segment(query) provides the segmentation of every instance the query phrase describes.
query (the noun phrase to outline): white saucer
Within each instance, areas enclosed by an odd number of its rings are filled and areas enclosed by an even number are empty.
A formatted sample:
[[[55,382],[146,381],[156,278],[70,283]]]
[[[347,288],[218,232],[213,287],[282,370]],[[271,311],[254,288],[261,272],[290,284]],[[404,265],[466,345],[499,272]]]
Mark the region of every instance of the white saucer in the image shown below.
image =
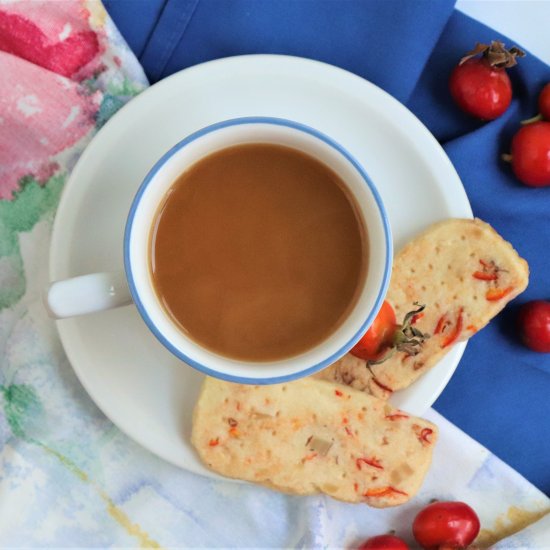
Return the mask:
[[[372,84],[346,71],[319,62],[285,56],[251,55],[213,61],[177,73],[140,94],[110,120],[84,152],[65,187],[54,226],[50,262],[51,281],[88,273],[123,269],[122,246],[124,224],[133,195],[149,169],[164,152],[191,132],[214,122],[235,117],[263,115],[292,119],[313,127],[333,137],[361,162],[380,191],[390,218],[396,249],[429,224],[450,217],[472,217],[472,212],[460,179],[441,147],[424,126],[400,103]],[[167,352],[145,326],[133,305],[121,309],[57,322],[62,343],[80,381],[103,412],[124,432],[155,454],[187,470],[212,476],[200,463],[189,442],[192,412],[202,376]],[[449,380],[466,346],[460,343],[436,367],[407,390],[394,394],[392,403],[414,414],[422,414],[430,407]]]

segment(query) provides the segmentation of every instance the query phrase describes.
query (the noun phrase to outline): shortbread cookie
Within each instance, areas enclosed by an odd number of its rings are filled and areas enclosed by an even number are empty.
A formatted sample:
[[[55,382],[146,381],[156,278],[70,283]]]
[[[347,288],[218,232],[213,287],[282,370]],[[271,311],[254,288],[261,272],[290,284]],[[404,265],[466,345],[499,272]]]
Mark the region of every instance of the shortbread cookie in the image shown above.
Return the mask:
[[[409,500],[418,490],[430,465],[433,447],[437,437],[437,427],[431,423],[393,408],[387,403],[363,392],[328,382],[311,378],[270,386],[238,385],[207,377],[194,412],[192,442],[204,463],[212,470],[225,476],[256,482],[280,491],[301,495],[324,493],[340,500],[380,507],[396,506]]]
[[[349,354],[317,375],[321,378],[347,384],[380,397],[388,397],[393,391],[405,388],[430,369],[458,342],[466,340],[482,328],[527,286],[529,273],[527,264],[507,241],[502,238],[486,223],[478,219],[452,219],[435,224],[403,248],[394,259],[391,282],[386,299],[394,309],[399,323],[409,311],[416,309],[420,303],[426,308],[414,318],[412,326],[427,337],[416,347],[415,354],[399,350],[381,364],[372,365]]]

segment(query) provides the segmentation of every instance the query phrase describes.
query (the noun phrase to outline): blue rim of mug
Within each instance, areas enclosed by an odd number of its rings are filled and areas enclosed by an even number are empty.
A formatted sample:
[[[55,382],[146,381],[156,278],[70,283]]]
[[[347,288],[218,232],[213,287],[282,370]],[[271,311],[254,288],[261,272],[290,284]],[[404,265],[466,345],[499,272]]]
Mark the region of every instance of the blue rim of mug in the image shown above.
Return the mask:
[[[382,305],[389,285],[393,252],[392,236],[388,217],[379,193],[362,166],[345,148],[328,136],[309,126],[291,120],[274,117],[255,116],[230,119],[207,126],[191,134],[176,144],[158,160],[142,182],[132,203],[126,223],[124,237],[124,265],[130,293],[137,308],[148,328],[161,343],[176,357],[206,375],[231,382],[245,384],[266,385],[287,382],[308,376],[325,368],[336,361],[351,349],[359,340],[371,324]],[[144,192],[157,173],[174,154],[192,142],[210,133],[228,127],[246,124],[268,124],[287,127],[307,133],[329,145],[349,161],[360,175],[372,194],[378,207],[384,230],[386,254],[382,283],[373,307],[361,326],[344,346],[327,358],[302,370],[285,375],[267,378],[246,377],[228,374],[208,367],[188,356],[170,342],[154,324],[142,302],[135,284],[130,259],[130,240],[134,217]]]

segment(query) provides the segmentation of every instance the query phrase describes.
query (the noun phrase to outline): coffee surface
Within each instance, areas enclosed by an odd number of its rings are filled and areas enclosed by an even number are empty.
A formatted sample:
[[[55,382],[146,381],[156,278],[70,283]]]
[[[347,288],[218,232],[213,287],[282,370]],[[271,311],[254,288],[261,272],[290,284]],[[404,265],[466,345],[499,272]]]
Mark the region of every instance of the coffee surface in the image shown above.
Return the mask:
[[[151,231],[150,244],[151,277],[158,298],[169,315],[182,331],[199,344],[214,352],[237,360],[266,361],[288,358],[312,348],[336,330],[351,310],[361,289],[367,266],[366,234],[353,201],[340,178],[321,162],[294,149],[272,144],[245,144],[221,150],[197,162],[173,183],[158,211]]]

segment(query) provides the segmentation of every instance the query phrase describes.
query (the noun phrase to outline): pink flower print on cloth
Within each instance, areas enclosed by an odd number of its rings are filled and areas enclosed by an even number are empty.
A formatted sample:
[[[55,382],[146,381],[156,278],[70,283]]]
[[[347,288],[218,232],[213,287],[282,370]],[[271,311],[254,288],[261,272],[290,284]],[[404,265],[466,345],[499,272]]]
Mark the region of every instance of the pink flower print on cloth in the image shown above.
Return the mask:
[[[51,71],[67,77],[75,77],[80,70],[90,64],[99,63],[101,46],[97,35],[90,27],[88,22],[90,14],[83,3],[71,1],[58,2],[55,10],[51,10],[51,1],[34,1],[14,2],[3,5],[0,9],[0,49]]]
[[[0,135],[0,200],[13,200],[29,178],[43,185],[52,175],[67,173],[72,167],[96,128],[100,126],[119,108],[147,84],[141,69],[112,24],[100,2],[79,0],[47,1],[31,1],[0,3]]]
[[[101,91],[90,93],[80,85],[66,78],[8,54],[0,51],[0,61],[3,77],[0,81],[0,199],[11,199],[14,191],[18,189],[20,178],[31,174],[39,181],[47,180],[58,167],[56,156],[73,145],[95,128],[95,117],[100,105],[102,97]]]

